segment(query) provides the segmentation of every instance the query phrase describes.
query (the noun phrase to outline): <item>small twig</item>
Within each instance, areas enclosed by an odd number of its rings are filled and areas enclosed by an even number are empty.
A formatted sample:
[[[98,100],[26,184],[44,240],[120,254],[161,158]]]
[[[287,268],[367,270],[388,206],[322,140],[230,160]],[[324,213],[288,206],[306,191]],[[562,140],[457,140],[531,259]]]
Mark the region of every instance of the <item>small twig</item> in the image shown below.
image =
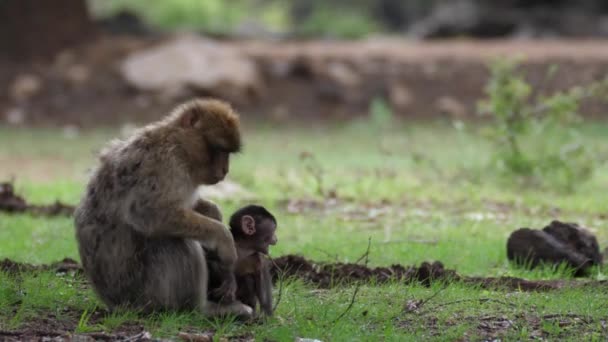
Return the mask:
[[[147,331],[142,331],[141,333],[134,335],[123,340],[123,342],[137,341],[145,339],[149,339],[151,338],[151,334]]]
[[[430,301],[447,288],[447,283],[446,285],[438,290],[428,297],[424,299],[420,300],[411,300],[413,301],[408,300],[406,304],[406,312],[409,313],[416,312],[420,312],[417,310],[421,309],[424,305]]]
[[[584,323],[588,323],[593,322],[593,319],[587,316],[575,314],[561,314],[557,313],[559,314],[549,314],[541,316],[541,318],[545,319],[562,318],[577,318],[584,322]]]
[[[277,266],[275,262],[272,258],[268,256],[268,258],[278,271],[279,272],[278,276],[279,290],[277,298],[272,311],[275,312],[281,300],[282,296],[284,277],[284,272]]]
[[[434,292],[431,296],[430,296],[425,299],[421,300],[419,304],[419,308],[420,308],[425,304],[427,303],[443,291],[447,288],[447,285]]]
[[[349,312],[352,308],[353,307],[362,282],[357,282],[356,286],[348,306],[337,318],[332,321],[332,324],[335,324]],[[369,255],[371,244],[371,237],[369,237],[368,240],[368,244],[366,252],[355,262],[358,263],[361,259],[365,258],[364,265],[367,267],[369,259]]]
[[[358,264],[361,260],[365,259],[365,261],[364,263],[366,267],[368,263],[368,259],[371,245],[371,238],[372,237],[368,238],[368,245],[365,253],[355,261],[355,264]]]

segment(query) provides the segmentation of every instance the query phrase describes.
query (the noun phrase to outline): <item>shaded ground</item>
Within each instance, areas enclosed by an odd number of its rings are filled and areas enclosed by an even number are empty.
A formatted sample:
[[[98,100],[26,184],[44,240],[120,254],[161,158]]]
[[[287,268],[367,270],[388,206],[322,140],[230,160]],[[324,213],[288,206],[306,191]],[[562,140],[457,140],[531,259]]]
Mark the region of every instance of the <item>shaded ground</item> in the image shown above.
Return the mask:
[[[257,70],[262,76],[254,90],[248,93],[235,95],[230,85],[209,89],[193,89],[177,94],[162,94],[140,91],[127,84],[120,74],[119,65],[129,54],[166,41],[171,37],[140,37],[103,35],[91,44],[62,52],[51,61],[28,64],[0,61],[0,84],[4,85],[0,95],[0,110],[8,122],[41,122],[81,126],[151,120],[158,117],[176,103],[192,96],[219,96],[232,101],[247,116],[260,115],[278,120],[313,118],[345,118],[366,113],[372,99],[384,98],[398,116],[429,117],[444,116],[460,118],[475,113],[476,101],[481,97],[488,74],[486,63],[491,57],[525,55],[529,59],[523,64],[538,91],[559,89],[604,78],[608,62],[608,48],[600,41],[455,41],[419,43],[394,39],[375,39],[351,42],[327,41],[301,42],[227,41],[222,43],[255,62]],[[584,108],[585,115],[600,116],[606,112],[606,106],[590,101]],[[555,64],[561,66],[553,77],[546,77],[549,67]]]

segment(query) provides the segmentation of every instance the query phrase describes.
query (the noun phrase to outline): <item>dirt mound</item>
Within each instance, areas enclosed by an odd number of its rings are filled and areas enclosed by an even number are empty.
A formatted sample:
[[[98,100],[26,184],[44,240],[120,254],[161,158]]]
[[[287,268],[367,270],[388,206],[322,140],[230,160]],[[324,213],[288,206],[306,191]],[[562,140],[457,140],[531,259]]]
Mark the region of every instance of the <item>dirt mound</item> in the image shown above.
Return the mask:
[[[407,284],[418,283],[428,287],[433,281],[452,282],[461,282],[468,285],[497,290],[541,291],[559,289],[566,285],[571,286],[584,286],[603,285],[607,282],[589,281],[547,280],[533,281],[511,277],[471,277],[459,275],[455,270],[446,269],[440,261],[424,262],[419,266],[406,266],[395,264],[388,267],[370,267],[355,263],[317,263],[296,255],[288,255],[273,259],[274,264],[271,273],[275,282],[279,281],[279,278],[298,278],[320,288],[329,288],[363,282],[385,283],[391,281],[397,281]],[[21,263],[6,259],[0,261],[0,271],[11,273],[45,271],[51,271],[59,273],[67,273],[82,274],[82,268],[74,259],[67,258],[61,261],[46,265],[36,265]]]
[[[296,277],[322,288],[326,288],[359,282],[367,282],[384,283],[390,281],[398,281],[404,283],[418,283],[429,287],[432,281],[453,282],[461,282],[473,286],[497,290],[541,291],[558,289],[566,285],[573,286],[595,284],[604,284],[600,282],[578,282],[559,280],[546,280],[534,281],[511,277],[472,277],[459,275],[455,270],[446,269],[440,261],[431,262],[424,262],[419,266],[404,266],[397,264],[386,267],[371,268],[360,264],[346,263],[316,263],[296,255],[288,255],[273,259],[274,265],[272,270],[273,278],[276,282],[279,277]]]
[[[65,204],[59,201],[49,205],[34,205],[28,204],[22,196],[15,194],[13,185],[10,183],[0,183],[0,212],[19,213],[29,213],[34,215],[51,216],[71,216],[75,208],[72,206]]]
[[[45,265],[35,265],[24,263],[16,262],[12,260],[4,258],[6,259],[0,260],[0,271],[12,274],[23,272],[46,271],[53,271],[57,273],[69,273],[71,272],[79,274],[82,272],[82,269],[78,262],[70,258],[65,258],[62,260],[51,264]]]
[[[380,283],[395,280],[406,282],[419,282],[426,285],[430,285],[431,281],[438,280],[457,280],[460,278],[454,270],[446,270],[441,262],[436,262],[431,263],[427,262],[422,263],[420,267],[412,266],[404,266],[397,264],[386,267],[371,268],[361,264],[345,263],[316,264],[300,256],[294,255],[288,255],[274,259],[273,276],[276,280],[280,275],[290,277],[298,277],[316,285],[322,288],[328,288],[340,284],[346,284],[361,281],[365,282],[374,281]]]

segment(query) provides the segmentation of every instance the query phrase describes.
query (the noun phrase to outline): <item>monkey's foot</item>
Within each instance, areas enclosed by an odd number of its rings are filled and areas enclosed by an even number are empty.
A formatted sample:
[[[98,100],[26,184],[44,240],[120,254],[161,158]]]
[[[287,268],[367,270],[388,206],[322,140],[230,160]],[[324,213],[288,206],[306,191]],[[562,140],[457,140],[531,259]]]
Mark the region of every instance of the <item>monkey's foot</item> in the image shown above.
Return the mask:
[[[249,306],[244,304],[239,301],[235,301],[229,304],[222,304],[211,302],[207,302],[207,307],[206,314],[210,316],[216,316],[223,317],[232,315],[237,317],[237,319],[244,321],[250,320],[254,315],[254,310]]]

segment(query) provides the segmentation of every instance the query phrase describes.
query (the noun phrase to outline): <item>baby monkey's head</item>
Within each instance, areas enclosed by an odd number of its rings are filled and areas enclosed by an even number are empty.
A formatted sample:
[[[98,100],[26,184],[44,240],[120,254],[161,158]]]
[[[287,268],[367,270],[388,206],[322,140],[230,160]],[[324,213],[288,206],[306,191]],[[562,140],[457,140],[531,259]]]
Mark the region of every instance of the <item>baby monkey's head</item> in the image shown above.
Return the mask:
[[[236,211],[231,217],[229,223],[231,232],[236,244],[239,248],[247,249],[253,251],[268,254],[269,246],[277,243],[276,231],[277,225],[275,217],[262,206],[248,205]]]

